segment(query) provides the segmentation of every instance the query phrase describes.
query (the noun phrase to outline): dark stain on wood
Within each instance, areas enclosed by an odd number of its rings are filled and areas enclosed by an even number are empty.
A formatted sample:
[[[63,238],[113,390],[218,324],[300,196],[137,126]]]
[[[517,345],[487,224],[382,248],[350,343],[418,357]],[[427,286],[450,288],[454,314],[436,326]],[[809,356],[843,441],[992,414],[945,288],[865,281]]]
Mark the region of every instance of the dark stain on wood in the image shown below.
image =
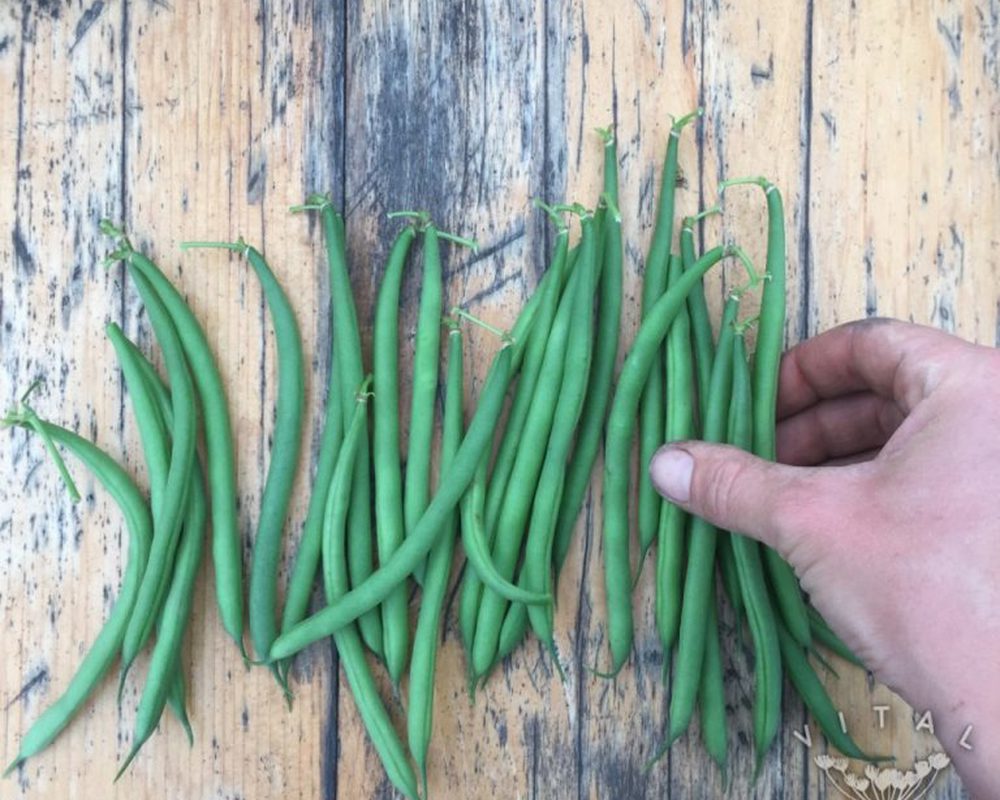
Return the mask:
[[[16,695],[6,704],[5,709],[9,709],[16,703],[20,701],[27,702],[32,693],[37,689],[43,688],[47,685],[49,678],[48,668],[44,666],[38,669],[22,686]]]
[[[105,5],[103,0],[97,0],[94,4],[85,10],[81,16],[76,26],[74,34],[74,39],[69,49],[70,54],[76,48],[91,27],[97,20],[103,12]]]

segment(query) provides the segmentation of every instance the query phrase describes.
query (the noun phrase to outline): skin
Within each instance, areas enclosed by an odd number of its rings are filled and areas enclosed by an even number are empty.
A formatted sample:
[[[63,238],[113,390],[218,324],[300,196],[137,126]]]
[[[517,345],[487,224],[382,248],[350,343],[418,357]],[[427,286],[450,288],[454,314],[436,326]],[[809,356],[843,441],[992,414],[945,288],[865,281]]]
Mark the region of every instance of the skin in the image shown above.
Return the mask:
[[[685,441],[659,450],[651,465],[651,477],[663,495],[722,527],[740,530],[775,548],[791,564],[820,614],[875,675],[918,710],[933,712],[936,733],[974,798],[1000,796],[1000,779],[994,765],[1000,757],[1000,581],[1000,538],[995,534],[1000,501],[994,482],[1000,457],[1000,353],[929,328],[888,320],[870,320],[843,325],[792,348],[781,360],[777,406],[777,463],[769,463],[730,447]],[[972,724],[972,752],[958,746],[964,730]]]

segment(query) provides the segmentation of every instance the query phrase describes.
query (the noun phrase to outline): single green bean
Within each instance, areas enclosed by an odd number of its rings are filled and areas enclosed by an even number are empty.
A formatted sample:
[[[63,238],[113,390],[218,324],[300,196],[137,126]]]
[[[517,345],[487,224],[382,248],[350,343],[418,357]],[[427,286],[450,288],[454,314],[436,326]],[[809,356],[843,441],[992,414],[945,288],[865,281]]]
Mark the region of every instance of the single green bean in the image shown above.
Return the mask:
[[[27,408],[7,415],[2,422],[4,426],[16,424],[26,428],[44,430],[44,435],[62,444],[86,465],[120,508],[129,536],[129,555],[117,599],[107,619],[63,693],[34,721],[21,742],[17,756],[4,772],[5,776],[49,745],[72,720],[111,667],[119,652],[147,561],[152,537],[152,521],[144,497],[128,475],[110,456],[85,439],[61,427],[34,418],[37,428],[24,415],[34,416],[34,412]]]
[[[505,344],[494,360],[488,375],[477,407],[461,445],[450,468],[442,477],[438,490],[412,533],[386,562],[382,563],[363,584],[356,586],[336,601],[279,636],[272,647],[271,660],[285,658],[348,624],[384,600],[406,578],[433,547],[442,534],[444,522],[455,507],[471,481],[476,468],[491,442],[502,408],[510,378],[511,345]]]
[[[665,293],[650,311],[638,332],[620,373],[607,424],[603,488],[605,577],[608,614],[608,637],[613,660],[612,672],[617,673],[628,658],[633,642],[631,595],[632,577],[629,550],[629,521],[628,506],[631,448],[640,394],[663,341],[673,321],[686,301],[687,294],[700,277],[725,256],[735,254],[735,248],[719,246],[709,251],[681,276],[674,288]]]
[[[683,585],[685,538],[689,517],[678,505],[664,501],[661,506],[658,534],[655,591],[655,619],[666,666],[669,662],[668,655],[676,640],[681,613],[681,589]],[[665,429],[667,441],[680,441],[690,438],[695,432],[694,400],[692,394],[694,379],[692,360],[690,322],[688,308],[682,305],[670,327],[667,337],[666,383],[667,409]],[[675,286],[682,274],[680,258],[671,256],[668,274],[668,288]]]
[[[269,463],[261,498],[256,537],[253,544],[249,585],[249,625],[254,648],[259,658],[265,659],[278,632],[277,587],[282,538],[300,455],[304,401],[304,364],[301,335],[291,302],[261,253],[241,240],[235,243],[213,242],[185,242],[181,249],[219,248],[238,253],[246,258],[261,285],[274,328],[277,354],[277,393]],[[287,683],[275,664],[271,669],[287,694]]]
[[[346,235],[343,218],[334,208],[329,198],[313,194],[303,208],[320,211],[329,264],[333,313],[333,342],[340,386],[342,422],[344,431],[350,425],[354,404],[354,390],[364,379],[364,371],[359,324],[348,268],[346,250]],[[354,466],[348,524],[347,549],[348,570],[351,584],[358,585],[371,573],[374,563],[372,536],[370,458],[367,440],[361,444]],[[364,644],[379,658],[384,658],[382,625],[380,609],[373,609],[360,619],[358,625]]]
[[[461,500],[461,538],[467,563],[478,580],[488,588],[511,602],[533,604],[552,604],[552,595],[527,590],[508,580],[500,573],[492,560],[491,550],[487,539],[483,517],[483,499],[485,491],[486,458],[478,466],[472,482]],[[465,641],[471,652],[472,637]],[[473,618],[473,632],[475,623]]]
[[[706,624],[705,654],[698,694],[701,725],[701,737],[707,751],[718,766],[725,782],[727,755],[727,736],[725,694],[716,607],[715,602],[709,602]]]
[[[325,412],[315,471],[312,480],[308,507],[288,584],[282,612],[280,630],[284,632],[305,617],[319,567],[322,542],[322,529],[326,500],[344,433],[344,417],[341,406],[342,398],[338,361],[336,357],[334,316],[331,312],[330,337],[330,357],[328,383],[325,401]],[[290,662],[284,662],[278,667],[286,681]],[[332,295],[333,278],[330,282]]]
[[[697,380],[699,419],[704,419],[708,400],[709,383],[715,351],[714,337],[704,290],[704,281],[698,281],[692,289],[688,297],[687,303],[690,322],[690,331],[694,354],[695,372]],[[694,239],[694,225],[698,220],[710,215],[720,213],[719,207],[714,207],[694,216],[685,218],[680,233],[680,250],[683,269],[688,270],[697,260]]]
[[[404,747],[393,726],[392,721],[382,701],[365,656],[357,625],[349,624],[334,632],[333,638],[359,713],[390,780],[405,796],[416,799],[418,794],[416,780]],[[367,438],[367,422],[368,378],[358,392],[344,444],[338,457],[325,508],[322,543],[324,588],[327,600],[331,603],[349,591],[345,535],[354,463],[362,449],[361,445]]]
[[[431,463],[440,354],[440,335],[443,297],[442,274],[438,232],[432,223],[423,228],[423,270],[421,278],[421,290],[413,360],[410,418],[403,489],[403,512],[405,532],[411,531],[425,509],[429,499]]]
[[[422,775],[423,797],[427,798],[427,753],[432,733],[435,671],[442,612],[451,571],[458,520],[454,510],[444,522],[445,531],[427,557],[422,597],[414,636],[409,675],[409,705],[407,709],[407,724],[409,748]],[[445,474],[453,461],[461,442],[463,431],[463,361],[461,329],[455,323],[449,330],[448,360],[441,443],[440,473]]]
[[[175,326],[199,394],[205,437],[209,486],[212,503],[212,554],[216,583],[216,597],[223,626],[239,647],[242,655],[246,658],[243,635],[242,549],[237,525],[234,456],[230,419],[222,380],[204,332],[182,297],[153,262],[134,249],[123,233],[106,220],[101,220],[100,229],[116,239],[118,250],[109,257],[126,260],[145,276],[162,300]]]
[[[758,770],[777,733],[781,714],[782,680],[780,651],[777,638],[776,621],[769,594],[759,544],[733,531],[729,538],[741,594],[755,653],[755,696],[753,714],[756,757]],[[733,340],[733,386],[730,409],[729,430],[729,443],[749,452],[752,442],[753,397],[751,373],[743,335],[736,335]]]
[[[663,167],[657,217],[643,277],[641,317],[644,321],[666,289],[669,260],[673,237],[674,212],[678,165],[678,148],[681,132],[686,125],[700,116],[703,111],[699,109],[676,120],[671,127]],[[640,442],[640,464],[647,465],[664,439],[664,374],[662,361],[656,361],[650,367],[640,404],[639,438]],[[640,473],[638,493],[638,526],[640,546],[643,557],[657,535],[662,500],[644,471]]]
[[[413,226],[407,226],[398,235],[392,247],[379,291],[375,310],[373,352],[373,448],[375,485],[375,515],[379,562],[385,564],[404,540],[399,431],[399,295],[406,258],[416,231]],[[405,579],[401,580],[385,599],[382,608],[383,643],[386,665],[393,683],[398,685],[407,665],[409,642],[408,611],[408,591]]]

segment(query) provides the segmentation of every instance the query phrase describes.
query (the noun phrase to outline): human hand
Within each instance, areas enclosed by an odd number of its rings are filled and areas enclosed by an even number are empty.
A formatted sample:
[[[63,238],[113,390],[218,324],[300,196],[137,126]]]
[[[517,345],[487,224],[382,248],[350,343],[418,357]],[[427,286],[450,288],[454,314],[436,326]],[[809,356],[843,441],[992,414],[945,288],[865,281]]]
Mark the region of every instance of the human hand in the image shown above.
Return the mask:
[[[686,441],[663,447],[649,465],[653,483],[664,496],[724,529],[745,533],[776,549],[792,565],[813,605],[873,672],[918,710],[932,710],[936,732],[975,797],[1000,797],[1000,549],[1000,351],[975,345],[932,328],[881,319],[846,324],[798,345],[785,354],[780,369],[776,435],[778,463],[769,463],[731,447]],[[974,725],[972,752],[958,745],[967,726]]]

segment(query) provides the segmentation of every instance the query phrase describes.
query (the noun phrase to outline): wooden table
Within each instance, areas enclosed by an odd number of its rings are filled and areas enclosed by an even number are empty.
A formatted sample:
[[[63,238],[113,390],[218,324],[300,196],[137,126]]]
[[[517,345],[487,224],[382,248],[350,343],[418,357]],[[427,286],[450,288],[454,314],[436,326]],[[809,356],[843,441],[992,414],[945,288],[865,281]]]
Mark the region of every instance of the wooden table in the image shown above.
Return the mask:
[[[179,254],[181,239],[245,237],[263,248],[294,301],[306,342],[313,444],[329,356],[328,299],[318,227],[286,210],[312,190],[328,190],[347,211],[351,261],[362,320],[367,321],[397,208],[427,208],[446,230],[478,237],[482,252],[448,254],[448,298],[495,322],[508,325],[542,269],[551,235],[529,198],[595,202],[601,150],[593,128],[615,122],[621,145],[622,203],[626,236],[626,340],[635,329],[641,268],[671,113],[706,107],[701,134],[681,140],[680,214],[715,202],[718,179],[748,173],[772,177],[785,193],[790,242],[789,342],[863,315],[890,315],[928,323],[989,344],[1000,339],[997,220],[1000,215],[1000,7],[995,0],[919,3],[771,2],[761,16],[742,3],[569,3],[315,2],[205,3],[38,0],[0,8],[0,231],[0,400],[10,404],[36,375],[46,378],[36,408],[109,448],[144,482],[138,438],[103,324],[113,320],[151,349],[150,327],[121,269],[100,264],[109,244],[95,229],[101,215],[122,221],[186,292],[220,358],[236,426],[242,531],[250,539],[266,464],[274,395],[273,336],[257,282],[243,265],[210,254]],[[470,707],[453,619],[441,655],[430,784],[432,797],[631,798],[722,797],[721,780],[692,732],[648,776],[641,771],[667,715],[647,570],[636,594],[637,643],[633,661],[614,684],[586,672],[606,659],[598,493],[593,493],[559,591],[558,645],[568,672],[563,684],[535,642],[521,649]],[[170,718],[115,787],[110,781],[128,746],[143,660],[116,711],[112,679],[54,746],[0,786],[1,797],[367,798],[392,796],[327,645],[312,647],[299,663],[291,712],[263,668],[246,673],[216,619],[209,566],[200,579],[186,657],[196,742],[190,749]],[[81,477],[84,502],[70,504],[38,442],[15,430],[1,436],[0,605],[6,654],[0,663],[0,753],[9,761],[25,728],[65,685],[117,593],[126,543],[118,514],[91,479]],[[808,720],[798,701],[786,699],[784,732],[752,784],[750,654],[724,615],[733,798],[834,797],[794,732]],[[827,681],[860,743],[908,757],[934,748],[900,701],[839,661],[841,678]],[[763,226],[760,198],[748,192],[705,229],[707,238],[739,238],[761,259]],[[468,355],[478,386],[494,344],[474,333]],[[308,471],[303,468],[289,530],[289,553],[305,512]],[[417,283],[412,275],[404,286],[403,323],[411,336]],[[956,777],[940,781],[933,797],[962,797]],[[718,312],[723,279],[709,282],[710,301]],[[871,707],[890,705],[882,732]]]

